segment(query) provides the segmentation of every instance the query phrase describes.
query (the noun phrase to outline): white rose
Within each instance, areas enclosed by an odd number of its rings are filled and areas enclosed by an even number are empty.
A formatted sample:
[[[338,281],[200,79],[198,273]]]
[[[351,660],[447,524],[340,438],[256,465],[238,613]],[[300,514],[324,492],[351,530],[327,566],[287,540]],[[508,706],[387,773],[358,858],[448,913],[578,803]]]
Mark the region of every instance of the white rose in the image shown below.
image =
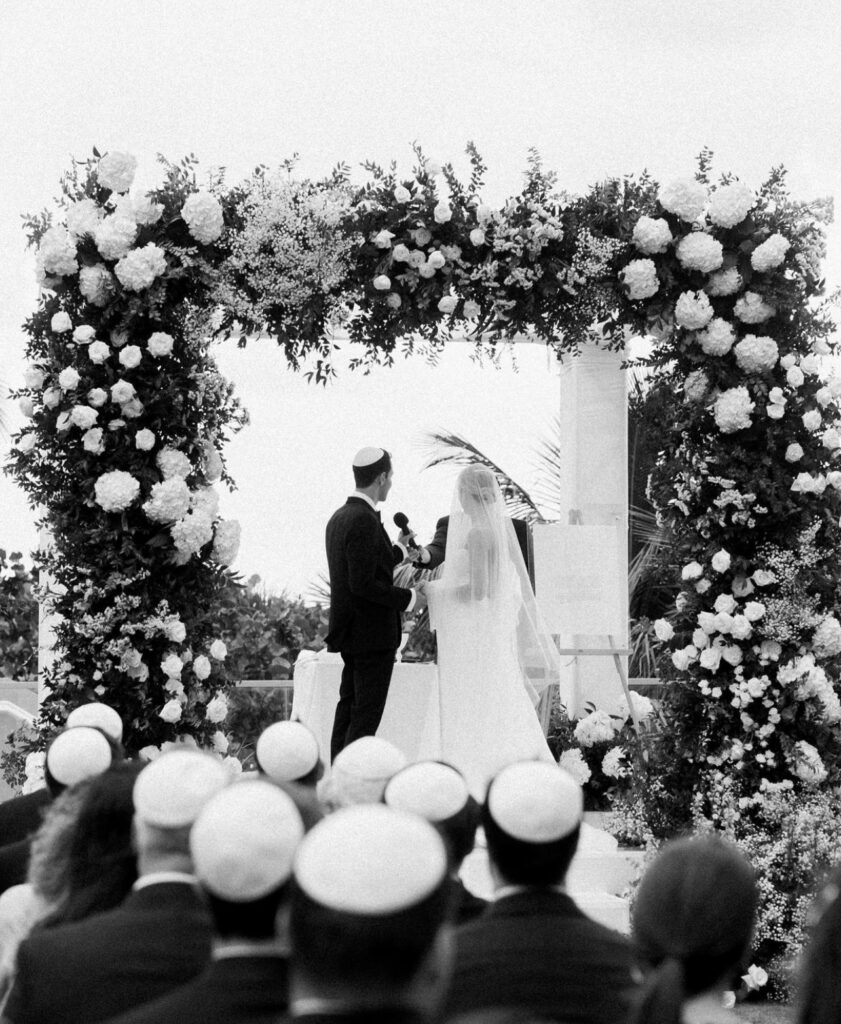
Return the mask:
[[[121,365],[128,369],[136,368],[140,364],[142,357],[142,351],[139,346],[133,345],[129,345],[120,350],[118,358]]]
[[[685,671],[689,668],[690,662],[690,658],[685,649],[672,652],[671,658],[673,666],[680,671]]]
[[[33,450],[36,444],[36,439],[35,435],[31,433],[27,433],[20,437],[17,442],[16,447],[18,451],[24,454],[27,454]]]
[[[435,206],[433,213],[436,223],[447,223],[452,217],[452,210],[449,204],[445,201],[441,201]]]
[[[710,273],[720,268],[723,262],[723,248],[721,243],[705,232],[701,231],[695,231],[681,239],[676,248],[676,255],[681,264],[687,269]]]
[[[426,262],[418,268],[420,276],[424,278],[430,278],[434,276],[436,269],[432,264]]]
[[[429,254],[428,263],[436,269],[439,269],[446,264],[446,259],[443,254],[443,253],[438,250],[434,250]]]
[[[841,471],[834,470],[830,472],[826,475],[827,485],[832,487],[837,490],[841,490]]]
[[[432,238],[431,232],[425,227],[420,227],[410,232],[417,246],[422,247],[428,244]]]
[[[706,328],[697,334],[697,339],[704,353],[708,355],[721,356],[727,354],[731,349],[735,341],[735,332],[731,324],[723,318],[716,317],[711,320]]]
[[[453,296],[443,296],[438,303],[438,310],[446,315],[452,314],[455,310],[457,305],[457,299]]]
[[[821,437],[822,446],[831,451],[833,451],[841,447],[841,433],[834,427],[828,427],[823,433]]]
[[[135,419],[142,415],[144,408],[143,404],[135,397],[123,404],[121,411],[123,416],[131,419]]]
[[[209,648],[210,657],[218,661],[223,661],[227,655],[227,648],[224,642],[220,639],[216,639],[211,644]]]
[[[653,218],[643,215],[637,222],[634,228],[632,238],[637,249],[646,254],[653,254],[665,252],[673,238],[667,221],[662,218]]]
[[[654,628],[655,634],[660,641],[667,642],[671,640],[674,636],[674,628],[668,620],[660,618],[654,621]]]
[[[476,208],[476,218],[480,225],[485,225],[493,218],[493,210],[491,206],[487,204],[481,203]]]
[[[77,370],[72,367],[67,367],[58,375],[58,382],[63,392],[75,389],[78,385],[80,380],[80,376]]]
[[[733,616],[726,612],[719,612],[714,617],[716,632],[724,634],[731,632],[733,625]]]
[[[94,364],[103,364],[109,357],[111,353],[111,349],[105,342],[99,341],[94,341],[88,348],[88,356]]]
[[[737,603],[734,597],[730,594],[720,594],[715,600],[714,605],[715,611],[719,613],[723,612],[731,615],[737,607]]]
[[[71,203],[68,208],[66,218],[66,224],[68,232],[75,237],[79,238],[85,235],[92,235],[103,215],[102,209],[90,197]]]
[[[734,639],[743,640],[750,638],[752,634],[752,627],[750,622],[745,615],[738,614],[733,617],[733,624],[731,630],[731,634]]]
[[[702,630],[708,635],[712,635],[716,630],[716,614],[709,612],[700,612],[697,620]]]
[[[212,700],[208,702],[205,712],[206,719],[211,722],[216,723],[223,721],[228,716],[228,706],[227,701],[224,695],[217,694]]]
[[[388,291],[391,287],[391,283],[390,278],[386,275],[382,274],[377,276],[373,279],[373,285],[376,290],[383,291]]]
[[[172,336],[164,332],[154,332],[149,338],[147,342],[147,349],[153,357],[158,358],[169,355],[173,351],[174,340]]]
[[[31,365],[26,367],[23,377],[25,386],[34,390],[42,388],[46,377],[45,373],[40,367]]]
[[[389,308],[396,310],[400,308],[402,304],[402,299],[399,294],[392,292],[386,298],[386,303]]]
[[[740,182],[734,182],[719,187],[711,195],[709,205],[709,217],[712,222],[720,227],[730,228],[735,226],[743,221],[756,202],[756,197],[752,189]]]
[[[132,384],[122,379],[118,379],[110,388],[111,401],[116,404],[124,404],[131,400],[135,395],[135,390]]]
[[[144,451],[148,451],[152,449],[156,441],[156,435],[150,429],[142,429],[135,434],[135,447],[139,450]]]
[[[180,702],[174,698],[167,702],[159,713],[159,717],[169,724],[174,724],[180,720],[182,713],[182,708]]]
[[[99,263],[93,266],[85,266],[81,268],[79,276],[79,289],[89,303],[104,308],[116,292],[113,276],[104,265]]]
[[[661,187],[658,193],[658,200],[663,208],[673,213],[683,220],[689,222],[697,220],[703,212],[707,201],[707,189],[703,184],[693,179],[676,179]]]
[[[129,190],[134,179],[137,166],[137,160],[133,155],[119,151],[111,151],[100,159],[97,169],[97,178],[100,185],[104,188],[117,193],[123,193]]]
[[[808,353],[801,357],[800,364],[801,368],[805,374],[814,375],[818,374],[820,370],[820,365],[816,356],[812,353]]]
[[[766,586],[776,582],[776,578],[773,573],[765,570],[756,570],[751,578],[757,586]]]
[[[765,615],[765,606],[760,602],[747,602],[744,609],[744,614],[748,621],[753,622],[757,621]]]
[[[33,418],[34,414],[34,403],[31,397],[25,396],[18,401],[18,406],[22,414],[27,418]]]
[[[766,303],[759,294],[748,290],[736,303],[734,309],[735,315],[745,323],[761,323],[775,315],[776,311],[774,307]]]
[[[211,673],[211,664],[208,658],[204,655],[200,655],[193,660],[193,671],[197,678],[201,680],[208,678]]]
[[[743,653],[741,648],[737,645],[727,645],[722,650],[722,657],[727,663],[734,667],[740,664],[743,659]]]
[[[411,252],[405,244],[401,243],[395,246],[392,253],[392,257],[395,262],[409,262]]]
[[[83,448],[87,451],[93,454],[101,454],[104,450],[104,433],[102,428],[97,427],[89,429],[82,437]]]
[[[815,431],[822,425],[822,417],[820,412],[816,409],[812,409],[803,414],[801,418],[805,428],[811,432]]]
[[[659,283],[654,262],[649,259],[637,259],[629,262],[620,273],[620,278],[628,293],[628,297],[635,302],[653,296],[659,289]]]
[[[470,231],[469,237],[472,245],[477,246],[485,245],[486,237],[484,230],[480,227],[476,227]]]
[[[79,345],[86,345],[93,341],[95,337],[95,329],[89,325],[83,324],[76,327],[73,333],[73,341]]]
[[[784,458],[789,462],[795,462],[800,460],[804,454],[802,447],[797,443],[792,443],[787,447]]]
[[[95,484],[95,502],[107,512],[120,512],[129,507],[137,498],[140,492],[140,482],[127,472],[119,470],[115,470],[99,476]]]
[[[675,319],[680,326],[690,330],[698,330],[706,326],[713,317],[713,309],[706,294],[701,291],[684,291],[679,297],[675,306]]]
[[[83,430],[91,428],[96,422],[98,418],[98,412],[86,405],[73,405],[70,416],[73,425]]]
[[[731,556],[726,550],[721,549],[712,557],[711,562],[712,568],[717,572],[722,573],[726,572],[730,567],[731,563]]]
[[[61,391],[54,388],[48,388],[43,392],[42,401],[46,408],[53,408],[57,407],[61,400]]]
[[[376,234],[373,238],[373,242],[376,247],[385,249],[391,247],[391,239],[394,237],[394,233],[384,229]]]
[[[701,628],[696,628],[692,634],[692,644],[700,650],[710,646],[710,636]]]
[[[468,300],[464,303],[463,314],[466,319],[475,319],[480,314],[480,307],[478,303],[473,300]]]
[[[786,253],[792,244],[781,234],[775,233],[755,249],[751,255],[752,268],[758,272],[766,272],[777,267],[784,261]]]
[[[131,248],[139,230],[135,222],[123,216],[112,214],[104,218],[97,227],[94,233],[94,238],[97,248],[102,256],[110,260],[118,260],[125,256]]]
[[[696,561],[692,561],[683,567],[681,574],[681,578],[684,580],[694,580],[700,578],[703,574],[703,567]]]
[[[699,659],[699,663],[701,667],[713,673],[718,671],[722,657],[722,648],[711,646],[700,652]]]
[[[226,754],[229,748],[229,741],[223,732],[217,731],[213,734],[212,741],[213,750],[220,755]]]
[[[398,185],[394,190],[393,195],[395,200],[400,203],[405,203],[411,201],[411,194],[409,190],[402,185]]]
[[[161,663],[161,667],[168,678],[180,678],[183,668],[183,663],[176,653],[170,653]]]
[[[190,233],[199,243],[209,244],[217,240],[221,235],[224,228],[224,219],[222,207],[216,198],[206,191],[200,191],[189,195],[181,210],[181,216],[187,225]]]
[[[64,311],[60,311],[52,316],[50,324],[51,330],[55,333],[65,333],[72,330],[72,322],[69,314]]]
[[[792,492],[809,493],[814,493],[815,489],[815,482],[810,473],[802,472],[797,475],[790,488]]]
[[[805,380],[805,376],[799,366],[793,365],[786,370],[786,379],[788,384],[792,387],[796,388],[802,386]]]

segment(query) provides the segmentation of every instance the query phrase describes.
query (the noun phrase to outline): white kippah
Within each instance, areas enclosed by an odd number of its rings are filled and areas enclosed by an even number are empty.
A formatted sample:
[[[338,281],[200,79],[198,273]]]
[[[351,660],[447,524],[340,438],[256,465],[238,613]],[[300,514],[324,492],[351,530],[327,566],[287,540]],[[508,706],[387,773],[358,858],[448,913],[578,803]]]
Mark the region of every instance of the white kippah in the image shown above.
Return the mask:
[[[207,801],[231,781],[230,773],[221,762],[209,755],[195,750],[173,750],[163,754],[140,771],[133,790],[133,801],[137,817],[147,824],[160,828],[177,828],[191,825]]]
[[[274,785],[263,779],[246,786],[235,784],[214,795],[202,809],[191,831],[190,847],[196,874],[203,886],[213,895],[231,902],[248,902],[256,900],[282,885],[291,875],[294,854],[304,834],[301,817],[292,799]]]
[[[123,733],[123,722],[116,710],[105,704],[97,702],[92,702],[78,706],[69,713],[65,723],[66,728],[72,728],[80,726],[89,726],[99,728],[117,742],[121,742]]]
[[[96,729],[88,727],[77,727],[61,733],[54,739],[47,752],[46,765],[53,778],[59,783],[65,786],[71,786],[85,779],[102,773],[110,767],[112,760],[112,750],[106,737]]]
[[[332,764],[329,785],[330,795],[334,802],[341,804],[379,802],[386,784],[391,777],[406,766],[407,760],[401,751],[388,741],[376,736],[365,736],[353,741],[338,754]]]
[[[443,841],[433,826],[419,817],[378,804],[341,808],[314,826],[301,843],[295,858],[294,873],[299,887],[311,899],[335,911],[368,916],[382,916],[407,909],[427,897],[442,883],[447,871],[447,858]]]
[[[491,782],[487,800],[487,808],[491,817],[502,830],[513,838],[526,842],[541,843],[557,841],[571,834],[581,823],[583,811],[583,796],[581,787],[570,774],[560,767],[543,762],[532,761],[512,764],[502,769]]]
[[[268,726],[259,736],[256,746],[256,754],[261,770],[274,781],[285,782],[298,780],[313,770],[320,759],[317,740],[310,730],[300,722],[282,721]]]
[[[385,454],[385,449],[374,447],[364,447],[358,451],[354,457],[352,465],[357,468],[363,468],[374,464],[381,460]]]
[[[427,761],[410,765],[399,772],[388,782],[383,798],[385,804],[396,809],[416,814],[432,822],[439,822],[451,817],[463,809],[468,801],[469,791],[463,776],[453,767],[439,762]]]

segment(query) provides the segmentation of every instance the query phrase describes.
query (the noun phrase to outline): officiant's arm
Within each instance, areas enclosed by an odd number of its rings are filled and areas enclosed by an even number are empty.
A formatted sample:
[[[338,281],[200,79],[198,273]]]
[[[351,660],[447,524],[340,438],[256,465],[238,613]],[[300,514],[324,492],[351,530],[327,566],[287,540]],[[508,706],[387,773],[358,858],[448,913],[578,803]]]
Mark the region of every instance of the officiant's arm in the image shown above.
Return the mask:
[[[449,517],[443,517],[437,521],[435,533],[431,542],[421,549],[415,564],[425,569],[433,569],[442,564],[445,557]]]
[[[367,528],[367,524],[350,531],[346,541],[346,557],[348,569],[348,587],[353,596],[378,604],[405,611],[415,604],[416,599],[415,590],[387,584],[376,578],[377,561],[382,559],[382,547],[381,530],[377,524],[374,529]]]

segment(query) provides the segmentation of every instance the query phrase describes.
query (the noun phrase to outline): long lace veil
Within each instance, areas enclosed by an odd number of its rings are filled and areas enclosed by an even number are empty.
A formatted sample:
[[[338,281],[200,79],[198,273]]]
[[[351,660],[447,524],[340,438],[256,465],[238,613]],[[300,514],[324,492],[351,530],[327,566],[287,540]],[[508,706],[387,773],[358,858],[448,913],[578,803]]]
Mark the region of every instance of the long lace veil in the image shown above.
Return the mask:
[[[465,624],[464,611],[471,610],[478,635],[461,637],[465,657],[469,662],[471,646],[482,642],[482,634],[496,642],[509,638],[520,667],[521,678],[535,705],[544,689],[559,682],[560,657],[537,604],[513,524],[506,516],[503,498],[495,475],[483,466],[468,466],[459,474],[454,491],[447,534],[446,555],[440,580],[430,594],[430,619],[432,627],[440,632],[457,623]]]

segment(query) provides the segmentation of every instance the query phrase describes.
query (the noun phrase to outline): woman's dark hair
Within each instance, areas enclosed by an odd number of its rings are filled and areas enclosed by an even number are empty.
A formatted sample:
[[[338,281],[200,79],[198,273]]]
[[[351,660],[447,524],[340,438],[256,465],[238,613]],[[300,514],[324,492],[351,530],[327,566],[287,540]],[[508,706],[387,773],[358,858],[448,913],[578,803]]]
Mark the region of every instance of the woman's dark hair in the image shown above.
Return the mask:
[[[754,870],[736,847],[713,835],[679,840],[666,844],[644,876],[634,904],[632,933],[637,955],[648,975],[630,1018],[631,1024],[680,1024],[683,1001],[713,987],[741,968],[749,951],[758,899]]]
[[[61,877],[61,887],[50,894],[51,911],[39,924],[45,927],[71,922],[117,905],[124,899],[138,875],[131,835],[134,811],[132,799],[133,785],[143,765],[135,762],[118,762],[101,774],[71,787],[54,802],[56,820],[49,826],[50,815],[33,843],[30,879],[38,892],[42,890],[41,882],[51,875]]]
[[[838,980],[841,964],[841,867],[836,867],[815,901],[810,918],[810,937],[806,944],[797,988],[796,1017],[798,1024],[837,1024],[841,1019],[841,985]]]

